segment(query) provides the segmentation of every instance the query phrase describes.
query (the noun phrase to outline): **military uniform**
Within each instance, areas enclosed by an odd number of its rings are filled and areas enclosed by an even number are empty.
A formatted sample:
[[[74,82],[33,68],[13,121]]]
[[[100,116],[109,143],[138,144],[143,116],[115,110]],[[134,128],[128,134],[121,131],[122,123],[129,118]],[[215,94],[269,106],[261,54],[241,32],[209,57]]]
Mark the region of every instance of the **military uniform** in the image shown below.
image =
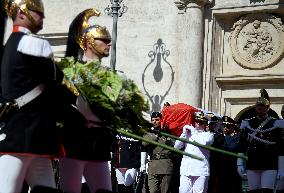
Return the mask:
[[[10,36],[5,46],[1,66],[1,97],[13,104],[11,107],[13,110],[9,112],[5,111],[6,118],[1,117],[0,142],[0,171],[5,171],[0,173],[0,192],[20,192],[25,179],[32,189],[38,185],[55,188],[55,182],[50,157],[58,156],[60,153],[60,147],[56,130],[56,118],[60,115],[57,113],[61,108],[64,101],[69,101],[68,95],[63,95],[65,90],[61,85],[63,74],[53,62],[53,55],[51,47],[47,41],[32,33],[32,28],[36,33],[40,28],[40,18],[44,17],[43,3],[39,0],[21,1],[11,1],[4,1],[7,14],[11,17],[14,16],[18,19],[17,11],[20,9],[25,16],[22,20],[31,22],[30,29],[23,27],[23,21],[13,26],[13,32]],[[30,10],[35,11],[38,17],[36,19],[30,14]]]
[[[150,160],[148,170],[148,184],[150,193],[160,193],[158,192],[165,193],[170,192],[170,187],[173,170],[173,168],[172,153],[168,150],[163,149],[163,148],[148,144],[145,142],[141,143],[147,148],[147,152],[148,152],[150,156]],[[167,144],[165,145],[173,146],[174,142],[173,140],[162,136],[160,136],[156,133],[152,131],[148,131],[143,137],[150,140],[156,141],[162,144]]]
[[[209,158],[210,154],[209,150],[203,149],[194,145],[185,143],[177,140],[175,144],[175,148],[180,149],[184,147],[185,148],[185,152],[193,154],[204,159],[203,161],[197,160],[190,157],[184,155],[182,159],[180,170],[180,183],[179,192],[182,193],[191,192],[196,193],[200,192],[205,193],[207,192],[208,180],[210,172],[209,163]],[[180,138],[185,138],[189,140],[194,141],[203,145],[211,145],[214,139],[213,137],[213,133],[209,132],[202,131],[200,130],[198,131],[192,126],[185,125],[183,131]]]
[[[123,136],[117,135],[118,142],[118,146],[115,150],[113,156],[114,161],[114,165],[116,169],[116,176],[118,184],[118,192],[127,192],[131,193],[134,192],[134,187],[132,186],[135,181],[138,172],[141,164],[140,165],[141,153],[141,142],[132,138],[127,137]]]
[[[216,152],[211,152],[210,159],[210,176],[209,180],[208,193],[241,193],[242,191],[241,183],[242,179],[237,172],[237,166],[236,164],[237,158]],[[221,134],[217,133],[218,134],[214,134],[214,142],[212,146],[218,148],[226,150],[232,152],[238,152],[239,148],[239,143],[240,135],[233,135],[235,136]]]
[[[261,188],[265,188],[273,190],[275,185],[277,170],[279,170],[279,157],[282,153],[281,154],[280,144],[282,140],[281,136],[283,129],[280,120],[267,116],[266,118],[261,120],[255,117],[247,120],[242,121],[240,128],[242,129],[241,138],[241,152],[247,154],[248,160],[246,163],[246,167],[248,178],[249,185],[252,190],[256,189],[255,188],[254,183],[255,175],[260,175],[262,179]],[[259,171],[262,173],[254,174]]]
[[[284,193],[284,178],[280,179],[279,179],[276,185],[278,187],[276,187],[278,191],[276,192],[279,193]],[[284,155],[283,150],[284,152],[284,130],[283,128],[281,136],[282,138],[281,142],[279,147],[278,147],[280,150],[279,154],[282,155]],[[282,119],[283,120],[279,120],[279,124],[280,122],[282,129],[284,126],[284,120]],[[283,108],[282,109],[283,111]],[[279,163],[279,160],[278,161]]]
[[[280,128],[279,121],[272,117],[268,117],[264,120],[260,120],[255,117],[248,120],[244,120],[241,124],[240,128],[242,129],[241,143],[242,147],[242,152],[247,154],[248,158],[249,158],[246,164],[246,170],[278,170],[278,153],[279,151],[278,146],[281,140],[281,135],[282,129]]]
[[[100,117],[102,114],[96,112],[95,104],[96,102],[91,103],[88,97],[95,95],[94,93],[88,93],[88,96],[84,96],[80,95],[77,98],[76,103],[66,109],[64,120],[64,125],[61,129],[61,137],[66,155],[67,156],[60,159],[60,185],[63,190],[67,192],[81,192],[82,180],[83,175],[91,193],[95,193],[99,189],[111,191],[111,179],[108,162],[111,160],[111,148],[112,144],[115,140],[110,128],[107,128]],[[99,11],[95,9],[86,9],[77,15],[70,25],[67,44],[66,56],[71,56],[76,59],[76,65],[81,65],[87,67],[93,68],[93,66],[87,66],[91,62],[99,62],[100,57],[94,53],[100,53],[98,50],[100,46],[96,45],[95,39],[111,42],[110,34],[106,28],[98,25],[90,25],[89,22],[90,17],[95,16],[99,16]],[[92,86],[89,79],[85,82],[80,74],[76,74],[76,78],[79,78],[82,82],[79,84],[86,86],[87,90],[91,90]],[[70,85],[76,88],[72,78],[68,77],[69,73],[67,73],[64,65],[65,79],[71,81]],[[99,59],[91,59],[86,56],[86,51],[89,51],[99,58]],[[87,42],[91,42],[93,49],[87,48],[86,46]],[[71,66],[70,63],[67,68]]]
[[[141,142],[132,138],[127,137],[118,135],[117,134],[118,146],[115,152],[114,150],[115,167],[118,168],[129,168],[127,169],[134,168],[140,168],[141,148]]]

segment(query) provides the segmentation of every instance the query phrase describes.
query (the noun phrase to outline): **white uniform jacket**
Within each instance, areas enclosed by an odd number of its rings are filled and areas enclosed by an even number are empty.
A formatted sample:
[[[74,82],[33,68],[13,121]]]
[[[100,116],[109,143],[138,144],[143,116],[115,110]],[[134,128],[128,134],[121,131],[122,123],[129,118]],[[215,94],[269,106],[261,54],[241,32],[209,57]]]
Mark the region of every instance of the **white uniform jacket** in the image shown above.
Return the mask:
[[[180,175],[189,176],[209,176],[209,151],[205,149],[186,143],[177,140],[175,143],[175,148],[180,149],[184,147],[185,147],[185,152],[195,155],[204,159],[203,161],[198,160],[184,155],[182,159],[181,165],[180,168]],[[199,143],[203,145],[210,145],[213,143],[214,139],[214,134],[210,132],[201,131],[197,131],[193,126],[184,126],[190,128],[190,132],[186,132],[186,129],[183,130],[185,131],[181,134],[180,138],[186,138],[190,140],[190,141],[194,141]]]

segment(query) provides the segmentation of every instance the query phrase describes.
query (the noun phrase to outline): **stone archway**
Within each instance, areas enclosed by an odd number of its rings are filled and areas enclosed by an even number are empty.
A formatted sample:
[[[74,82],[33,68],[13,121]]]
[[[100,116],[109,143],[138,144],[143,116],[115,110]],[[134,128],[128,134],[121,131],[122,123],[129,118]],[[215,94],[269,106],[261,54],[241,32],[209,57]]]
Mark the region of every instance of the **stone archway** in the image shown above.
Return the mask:
[[[255,106],[256,105],[252,105],[247,107],[242,110],[236,115],[235,120],[238,124],[240,124],[242,120],[251,118],[255,116],[256,116],[255,109],[254,110]],[[270,108],[268,112],[269,115],[278,119],[279,119],[279,117],[277,113],[272,109]]]

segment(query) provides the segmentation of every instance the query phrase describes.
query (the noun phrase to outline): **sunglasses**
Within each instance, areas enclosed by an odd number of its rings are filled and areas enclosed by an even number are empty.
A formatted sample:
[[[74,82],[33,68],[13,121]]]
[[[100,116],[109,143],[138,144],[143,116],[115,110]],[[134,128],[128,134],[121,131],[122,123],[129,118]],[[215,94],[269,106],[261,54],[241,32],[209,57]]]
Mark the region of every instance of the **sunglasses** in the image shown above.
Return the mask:
[[[94,38],[94,40],[99,40],[105,43],[106,44],[112,43],[111,42],[111,40],[103,39],[98,38]]]

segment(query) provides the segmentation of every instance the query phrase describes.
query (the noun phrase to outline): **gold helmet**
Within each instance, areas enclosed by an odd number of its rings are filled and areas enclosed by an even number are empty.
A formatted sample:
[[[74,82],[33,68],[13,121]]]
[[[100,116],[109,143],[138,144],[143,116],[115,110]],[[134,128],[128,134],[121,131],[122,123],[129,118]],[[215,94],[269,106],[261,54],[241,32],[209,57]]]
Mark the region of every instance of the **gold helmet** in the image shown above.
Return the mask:
[[[95,9],[88,9],[84,11],[83,12],[83,20],[81,25],[79,28],[79,33],[76,39],[77,39],[77,42],[81,48],[81,49],[86,50],[86,46],[87,40],[91,43],[93,47],[97,50],[97,47],[95,43],[95,39],[99,39],[104,40],[111,41],[111,36],[109,32],[106,27],[98,25],[90,25],[89,22],[90,17],[95,16],[99,17],[101,12]]]
[[[256,105],[261,105],[270,106],[270,99],[268,94],[266,90],[265,89],[261,89],[260,91],[261,95],[262,96],[258,98],[256,102]]]
[[[33,25],[37,25],[37,24],[34,19],[29,12],[29,10],[38,12],[42,14],[44,14],[44,8],[42,0],[4,0],[4,4],[5,10],[8,16],[13,18],[19,8],[24,14],[25,14]]]

